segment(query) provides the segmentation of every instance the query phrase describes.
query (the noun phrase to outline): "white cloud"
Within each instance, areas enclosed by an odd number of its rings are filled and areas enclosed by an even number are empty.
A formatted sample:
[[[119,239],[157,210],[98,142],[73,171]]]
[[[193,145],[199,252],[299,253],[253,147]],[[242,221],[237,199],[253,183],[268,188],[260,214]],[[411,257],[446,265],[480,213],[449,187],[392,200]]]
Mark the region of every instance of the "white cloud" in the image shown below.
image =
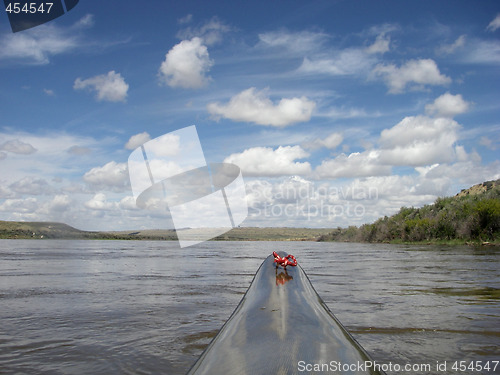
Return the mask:
[[[52,189],[46,180],[42,178],[35,177],[29,176],[10,184],[9,188],[10,188],[12,192],[19,194],[38,195],[50,193]]]
[[[315,170],[317,177],[321,179],[328,178],[355,177],[361,177],[374,176],[389,175],[391,172],[391,167],[380,162],[380,152],[376,150],[352,153],[350,155],[342,154],[332,159],[324,160]]]
[[[122,74],[111,71],[104,75],[99,75],[83,80],[79,78],[75,80],[73,88],[76,90],[86,89],[87,88],[96,92],[96,98],[100,101],[110,101],[112,102],[125,101],[126,99],[129,86],[121,75]]]
[[[383,130],[380,137],[379,142],[381,149],[380,161],[385,164],[390,165],[420,166],[455,161],[457,157],[454,145],[458,138],[457,132],[460,126],[453,120],[446,118],[431,118],[424,116],[417,116],[413,117],[406,117],[399,123],[392,128]]]
[[[117,206],[117,204],[113,202],[108,202],[107,203],[105,194],[101,193],[96,193],[89,201],[85,202],[85,207],[90,209],[93,210],[105,210],[103,211],[111,210],[115,209]]]
[[[73,25],[72,27],[73,31],[75,29],[91,27],[95,24],[94,17],[92,14],[87,14],[84,16]]]
[[[231,30],[229,26],[225,24],[216,17],[214,17],[207,22],[196,28],[188,27],[180,31],[177,35],[180,39],[186,40],[196,37],[200,38],[204,44],[209,46],[217,43],[221,41],[223,37],[223,35]],[[179,23],[190,23],[193,16],[189,15],[183,19],[178,21],[184,21]]]
[[[478,160],[469,160],[465,161],[461,161],[450,164],[441,164],[427,173],[426,177],[431,181],[435,179],[443,178],[443,176],[451,182],[456,184],[460,183],[468,187],[489,180],[495,180],[500,178],[500,162],[497,160],[487,165],[481,165]]]
[[[408,84],[429,85],[445,85],[451,82],[450,78],[441,74],[435,62],[431,59],[422,59],[418,60],[411,60],[407,62],[399,68],[392,64],[387,65],[379,64],[374,68],[373,73],[376,76],[381,76],[386,82],[389,88],[389,92],[394,94],[403,92]]]
[[[132,196],[127,196],[123,198],[122,198],[119,203],[119,208],[125,210],[129,210],[135,211],[139,210],[139,209],[136,203],[136,199]]]
[[[171,87],[177,87],[193,89],[197,89],[206,86],[210,80],[210,77],[206,76],[214,62],[210,59],[207,47],[203,43],[202,39],[196,36],[190,40],[184,40],[175,46],[166,54],[166,58],[162,63],[159,70],[160,80]]]
[[[69,135],[60,131],[54,131],[40,134],[20,132],[0,133],[0,139],[6,140],[9,149],[16,152],[2,151],[6,156],[6,160],[2,165],[1,178],[10,184],[20,180],[28,176],[46,179],[55,178],[73,178],[81,175],[83,171],[87,170],[96,163],[96,159],[105,157],[100,151],[105,147],[109,147],[115,141],[108,138],[102,138],[98,141],[89,137]],[[92,158],[81,156],[90,154],[93,150],[97,151]],[[25,154],[32,151],[36,148],[36,153]]]
[[[142,145],[151,139],[149,134],[146,132],[144,132],[131,136],[125,146],[126,149],[133,150]]]
[[[389,51],[390,49],[390,37],[385,34],[387,33],[380,33],[376,38],[375,42],[371,45],[368,47],[366,51],[370,54],[374,54],[378,53],[382,54]]]
[[[343,136],[339,133],[332,133],[324,139],[319,142],[325,147],[330,149],[334,149],[339,145],[341,144],[343,140]]]
[[[48,64],[51,56],[66,53],[73,50],[81,44],[79,36],[75,32],[75,30],[93,25],[87,21],[92,17],[87,15],[72,26],[66,29],[58,27],[53,24],[45,24],[22,32],[5,34],[0,40],[0,59],[5,59],[24,60],[36,64]]]
[[[438,48],[437,52],[445,54],[450,54],[463,47],[464,47],[466,41],[466,37],[465,35],[461,35],[454,43],[450,44],[444,45]]]
[[[30,30],[20,33],[6,34],[0,41],[0,59],[17,59],[26,60],[38,64],[48,64],[50,56],[64,53],[73,49],[77,46],[77,42],[75,38],[70,36],[65,36],[60,30],[51,25],[41,25],[31,31]]]
[[[488,24],[487,29],[488,31],[493,32],[500,28],[500,14],[496,14],[498,15]]]
[[[76,145],[74,145],[67,149],[66,151],[68,154],[81,156],[90,154],[92,152],[90,148]]]
[[[31,144],[23,142],[18,139],[12,139],[14,140],[7,141],[0,145],[0,150],[18,154],[28,155],[34,153],[38,150],[31,145]]]
[[[31,197],[24,199],[6,199],[0,206],[0,211],[6,212],[13,213],[14,217],[18,216],[18,217],[24,214],[32,214],[37,210],[38,206],[38,199]]]
[[[498,139],[493,139],[487,136],[482,136],[480,139],[479,144],[491,150],[496,150],[498,147]]]
[[[293,52],[300,53],[319,49],[328,38],[326,34],[318,32],[303,31],[301,32],[292,32],[285,30],[279,30],[281,31],[268,32],[259,34],[260,45],[268,47],[283,47]]]
[[[125,190],[129,184],[128,172],[126,163],[117,163],[112,161],[101,167],[96,167],[85,173],[83,177],[84,181],[97,188],[121,191]]]
[[[223,162],[236,164],[241,168],[244,175],[253,176],[270,176],[293,175],[302,175],[310,173],[311,167],[308,162],[297,162],[294,160],[306,158],[310,155],[299,146],[281,146],[276,149],[265,147],[256,147],[247,149],[240,153],[233,154],[226,158]]]
[[[304,147],[312,150],[317,149],[323,147],[330,149],[334,149],[342,143],[343,139],[343,138],[342,134],[334,132],[329,135],[325,138],[317,138],[311,141],[306,142],[304,143]]]
[[[472,40],[469,44],[468,42],[469,47],[462,57],[460,61],[471,64],[500,65],[500,42],[497,40]]]
[[[453,95],[448,92],[439,97],[431,104],[425,105],[425,110],[427,114],[437,117],[443,117],[452,118],[457,115],[464,113],[468,111],[470,107],[470,103],[464,100],[461,94]]]
[[[179,19],[178,18],[178,23],[181,24],[187,24],[191,22],[193,18],[193,15],[191,14],[187,14],[187,15]]]
[[[377,59],[365,50],[358,48],[353,48],[340,51],[334,58],[326,57],[304,58],[302,64],[297,71],[299,73],[314,74],[326,74],[336,76],[342,76],[368,73],[377,61]]]
[[[48,202],[42,205],[41,212],[52,217],[55,213],[62,214],[66,213],[72,206],[72,202],[71,198],[67,195],[63,194],[57,194]]]
[[[253,87],[233,96],[227,104],[213,103],[208,104],[207,108],[210,114],[214,116],[221,116],[235,121],[244,122],[252,122],[261,125],[268,125],[282,127],[298,122],[302,122],[309,121],[316,104],[315,102],[303,96],[299,98],[283,98],[276,105],[266,96],[267,90],[258,91]]]

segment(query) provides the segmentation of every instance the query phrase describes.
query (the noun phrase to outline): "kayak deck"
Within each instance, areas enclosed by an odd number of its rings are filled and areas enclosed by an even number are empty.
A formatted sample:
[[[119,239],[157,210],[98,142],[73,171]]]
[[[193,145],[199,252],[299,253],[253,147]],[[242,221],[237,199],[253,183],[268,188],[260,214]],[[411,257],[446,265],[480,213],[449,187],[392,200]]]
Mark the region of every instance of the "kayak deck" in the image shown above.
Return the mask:
[[[329,309],[316,292],[306,274],[300,266],[283,268],[276,268],[273,256],[269,256],[262,264],[256,274],[249,288],[234,312],[191,369],[187,375],[216,374],[235,374],[233,375],[338,373],[347,374],[384,374],[370,366],[371,360],[365,351],[347,331]]]

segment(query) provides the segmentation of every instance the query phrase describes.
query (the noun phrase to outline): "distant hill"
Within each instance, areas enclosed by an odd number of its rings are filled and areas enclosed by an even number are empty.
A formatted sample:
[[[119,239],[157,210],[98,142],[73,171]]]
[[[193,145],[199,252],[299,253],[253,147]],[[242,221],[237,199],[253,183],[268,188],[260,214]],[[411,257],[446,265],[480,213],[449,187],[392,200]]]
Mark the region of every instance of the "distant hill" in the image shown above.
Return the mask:
[[[380,218],[372,224],[366,224],[359,227],[338,228],[327,235],[321,237],[319,241],[374,242],[457,242],[466,243],[470,242],[479,243],[500,244],[500,180],[483,182],[482,183],[463,190],[454,197],[438,198],[434,204],[424,206],[420,208],[408,207],[402,207],[398,213],[390,217]]]
[[[177,238],[174,230],[127,231],[111,232],[85,231],[77,229],[64,223],[50,222],[26,222],[0,221],[0,238],[7,239],[122,239],[126,240],[130,239],[165,240],[176,240]]]
[[[0,238],[19,239],[104,239],[127,240],[177,240],[176,230],[171,229],[143,230],[96,232],[82,231],[62,223],[46,222],[22,222],[0,221]],[[329,233],[331,229],[299,228],[270,228],[248,227],[237,227],[217,237],[213,240],[232,241],[289,241],[293,240],[304,241],[315,241],[320,237]]]
[[[90,232],[85,232],[65,224],[54,222],[22,222],[0,221],[0,238],[85,238],[85,234]]]

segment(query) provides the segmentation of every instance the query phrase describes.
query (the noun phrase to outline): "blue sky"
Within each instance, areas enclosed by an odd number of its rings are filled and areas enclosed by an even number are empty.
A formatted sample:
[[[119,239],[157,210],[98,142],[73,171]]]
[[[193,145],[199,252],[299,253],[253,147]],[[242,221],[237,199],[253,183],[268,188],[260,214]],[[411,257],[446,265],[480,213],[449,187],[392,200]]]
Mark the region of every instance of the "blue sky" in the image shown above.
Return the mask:
[[[401,206],[421,206],[480,182],[500,178],[500,3],[496,1],[254,1],[250,2],[194,1],[175,2],[81,1],[71,12],[49,23],[13,34],[4,11],[0,18],[0,220],[61,221],[85,230],[108,230],[173,227],[168,213],[139,210],[132,197],[127,166],[128,155],[144,141],[195,124],[208,162],[232,162],[242,169],[250,215],[242,225],[257,226],[341,227],[365,223],[396,212]]]

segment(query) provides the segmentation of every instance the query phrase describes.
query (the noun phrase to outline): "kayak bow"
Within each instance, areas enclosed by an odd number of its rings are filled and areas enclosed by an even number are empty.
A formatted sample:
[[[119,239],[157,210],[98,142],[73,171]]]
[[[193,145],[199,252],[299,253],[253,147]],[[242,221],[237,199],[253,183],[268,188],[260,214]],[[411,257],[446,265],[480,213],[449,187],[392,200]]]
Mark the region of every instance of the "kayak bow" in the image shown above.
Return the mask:
[[[367,353],[347,331],[329,309],[317,293],[300,265],[283,269],[274,264],[275,255],[271,255],[262,263],[245,295],[231,316],[191,369],[187,375],[211,374],[215,375],[230,374],[235,375],[335,373],[350,374],[384,374],[370,366],[371,360]],[[287,258],[286,253],[280,252],[280,258]]]

